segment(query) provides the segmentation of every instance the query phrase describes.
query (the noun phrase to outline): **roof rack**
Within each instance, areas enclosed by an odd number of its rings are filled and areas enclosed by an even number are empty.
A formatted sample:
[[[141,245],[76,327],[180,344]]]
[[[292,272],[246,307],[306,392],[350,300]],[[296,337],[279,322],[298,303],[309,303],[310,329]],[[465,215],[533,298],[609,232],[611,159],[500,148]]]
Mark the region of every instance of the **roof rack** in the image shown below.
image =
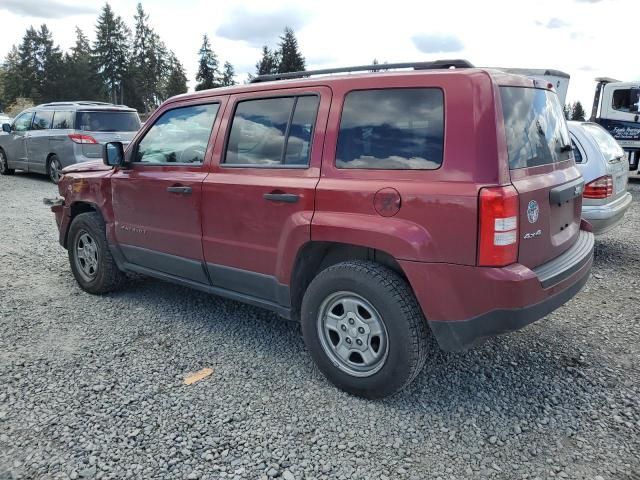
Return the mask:
[[[309,77],[317,75],[323,75],[341,73],[346,73],[368,71],[378,71],[394,69],[402,69],[425,70],[459,68],[471,68],[475,67],[468,61],[463,59],[454,59],[450,60],[439,60],[428,62],[416,62],[366,65],[318,70],[292,72],[273,74],[260,75],[252,79],[250,83],[256,83],[270,81]]]
[[[77,105],[88,106],[111,106],[115,104],[105,102],[93,101],[62,101],[60,102],[50,102],[43,104],[38,105],[38,107],[62,106],[73,106]]]

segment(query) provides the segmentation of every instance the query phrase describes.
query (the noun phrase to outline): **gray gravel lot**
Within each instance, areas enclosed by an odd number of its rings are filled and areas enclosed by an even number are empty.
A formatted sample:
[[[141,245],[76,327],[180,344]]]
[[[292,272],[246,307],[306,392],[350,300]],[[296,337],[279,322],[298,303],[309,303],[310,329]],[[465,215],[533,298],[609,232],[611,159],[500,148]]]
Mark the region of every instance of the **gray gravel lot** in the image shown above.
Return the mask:
[[[563,308],[523,331],[491,341],[475,351],[459,354],[435,353],[411,388],[385,401],[366,401],[348,396],[329,385],[313,367],[296,324],[284,322],[268,312],[154,280],[134,278],[125,291],[97,298],[79,290],[70,272],[65,251],[58,244],[54,219],[41,200],[57,192],[44,178],[19,174],[0,178],[0,479],[134,478],[237,479],[412,479],[511,478],[640,479],[640,183],[631,184],[635,202],[622,227],[598,240],[594,274],[583,291]],[[191,386],[183,385],[183,375],[205,367],[214,368],[212,376]]]

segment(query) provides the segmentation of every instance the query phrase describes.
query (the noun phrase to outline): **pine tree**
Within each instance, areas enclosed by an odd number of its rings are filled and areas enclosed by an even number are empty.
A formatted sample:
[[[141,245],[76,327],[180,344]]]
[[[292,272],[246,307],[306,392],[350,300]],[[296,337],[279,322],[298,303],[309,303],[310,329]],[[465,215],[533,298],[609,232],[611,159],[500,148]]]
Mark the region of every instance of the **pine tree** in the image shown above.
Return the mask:
[[[199,51],[200,58],[198,71],[196,77],[197,85],[196,83],[195,90],[197,91],[214,88],[221,86],[221,82],[219,68],[219,62],[217,56],[212,48],[206,33],[203,37],[203,43]]]
[[[275,54],[265,45],[262,50],[262,56],[260,60],[256,63],[256,74],[259,75],[273,74],[278,72],[278,59],[276,54]]]
[[[165,99],[177,95],[185,93],[188,91],[187,83],[187,79],[184,68],[175,56],[171,51],[169,62],[169,73],[166,80],[164,88],[164,93]]]
[[[305,59],[299,51],[298,48],[298,42],[292,29],[286,26],[282,37],[280,37],[279,54],[278,73],[305,71]]]
[[[3,96],[3,102],[5,108],[14,102],[16,98],[21,97],[23,85],[22,79],[22,75],[20,63],[20,56],[18,48],[14,45],[6,56],[4,63]]]
[[[238,84],[235,80],[235,71],[233,65],[227,61],[224,65],[223,69],[222,80],[221,82],[222,86],[232,86]]]
[[[129,45],[130,31],[120,16],[116,16],[107,2],[101,12],[96,25],[96,38],[93,48],[93,54],[94,66],[112,102],[117,103],[123,99],[123,81],[127,76],[129,52]]]
[[[571,120],[580,121],[584,121],[585,119],[585,112],[581,102],[577,101],[573,105],[571,116]]]
[[[135,31],[132,52],[132,61],[129,67],[130,76],[134,84],[131,104],[142,111],[149,112],[156,108],[163,100],[163,86],[169,73],[168,51],[161,39],[148,23],[149,17],[144,11],[142,5],[138,3],[135,18]]]
[[[100,88],[98,79],[92,62],[91,47],[88,39],[84,33],[80,28],[76,27],[76,40],[74,45],[64,57],[63,70],[64,85],[57,100],[103,100],[103,93]]]

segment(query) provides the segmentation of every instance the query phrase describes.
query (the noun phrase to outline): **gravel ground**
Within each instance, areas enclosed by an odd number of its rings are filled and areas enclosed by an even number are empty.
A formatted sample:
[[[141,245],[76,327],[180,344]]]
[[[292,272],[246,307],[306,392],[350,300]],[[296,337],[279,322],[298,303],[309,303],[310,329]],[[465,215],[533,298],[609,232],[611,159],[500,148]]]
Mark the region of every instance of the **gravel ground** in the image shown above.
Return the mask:
[[[453,354],[436,353],[411,388],[385,401],[363,401],[336,390],[315,370],[304,348],[299,327],[264,311],[150,279],[134,279],[125,291],[97,298],[81,292],[71,275],[65,251],[58,245],[53,217],[40,201],[57,190],[43,178],[21,174],[0,179],[0,479],[27,478],[66,479],[84,478],[259,479],[410,479],[513,478],[640,479],[640,183],[631,184],[635,202],[622,227],[598,240],[594,273],[582,293],[547,319],[518,332],[492,341],[469,353]],[[183,385],[184,375],[211,366],[213,375],[191,386]]]

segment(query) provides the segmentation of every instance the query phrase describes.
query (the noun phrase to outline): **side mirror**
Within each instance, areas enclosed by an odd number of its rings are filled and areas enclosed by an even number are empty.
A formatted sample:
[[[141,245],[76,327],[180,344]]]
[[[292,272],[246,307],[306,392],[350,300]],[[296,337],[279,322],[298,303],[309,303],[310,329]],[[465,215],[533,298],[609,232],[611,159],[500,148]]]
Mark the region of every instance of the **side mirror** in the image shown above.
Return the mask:
[[[122,142],[109,142],[104,145],[103,150],[103,162],[105,165],[114,167],[117,166],[122,166],[124,162],[124,148]]]
[[[7,133],[11,133],[11,125],[7,123],[3,123],[5,124],[2,124],[2,131]]]

